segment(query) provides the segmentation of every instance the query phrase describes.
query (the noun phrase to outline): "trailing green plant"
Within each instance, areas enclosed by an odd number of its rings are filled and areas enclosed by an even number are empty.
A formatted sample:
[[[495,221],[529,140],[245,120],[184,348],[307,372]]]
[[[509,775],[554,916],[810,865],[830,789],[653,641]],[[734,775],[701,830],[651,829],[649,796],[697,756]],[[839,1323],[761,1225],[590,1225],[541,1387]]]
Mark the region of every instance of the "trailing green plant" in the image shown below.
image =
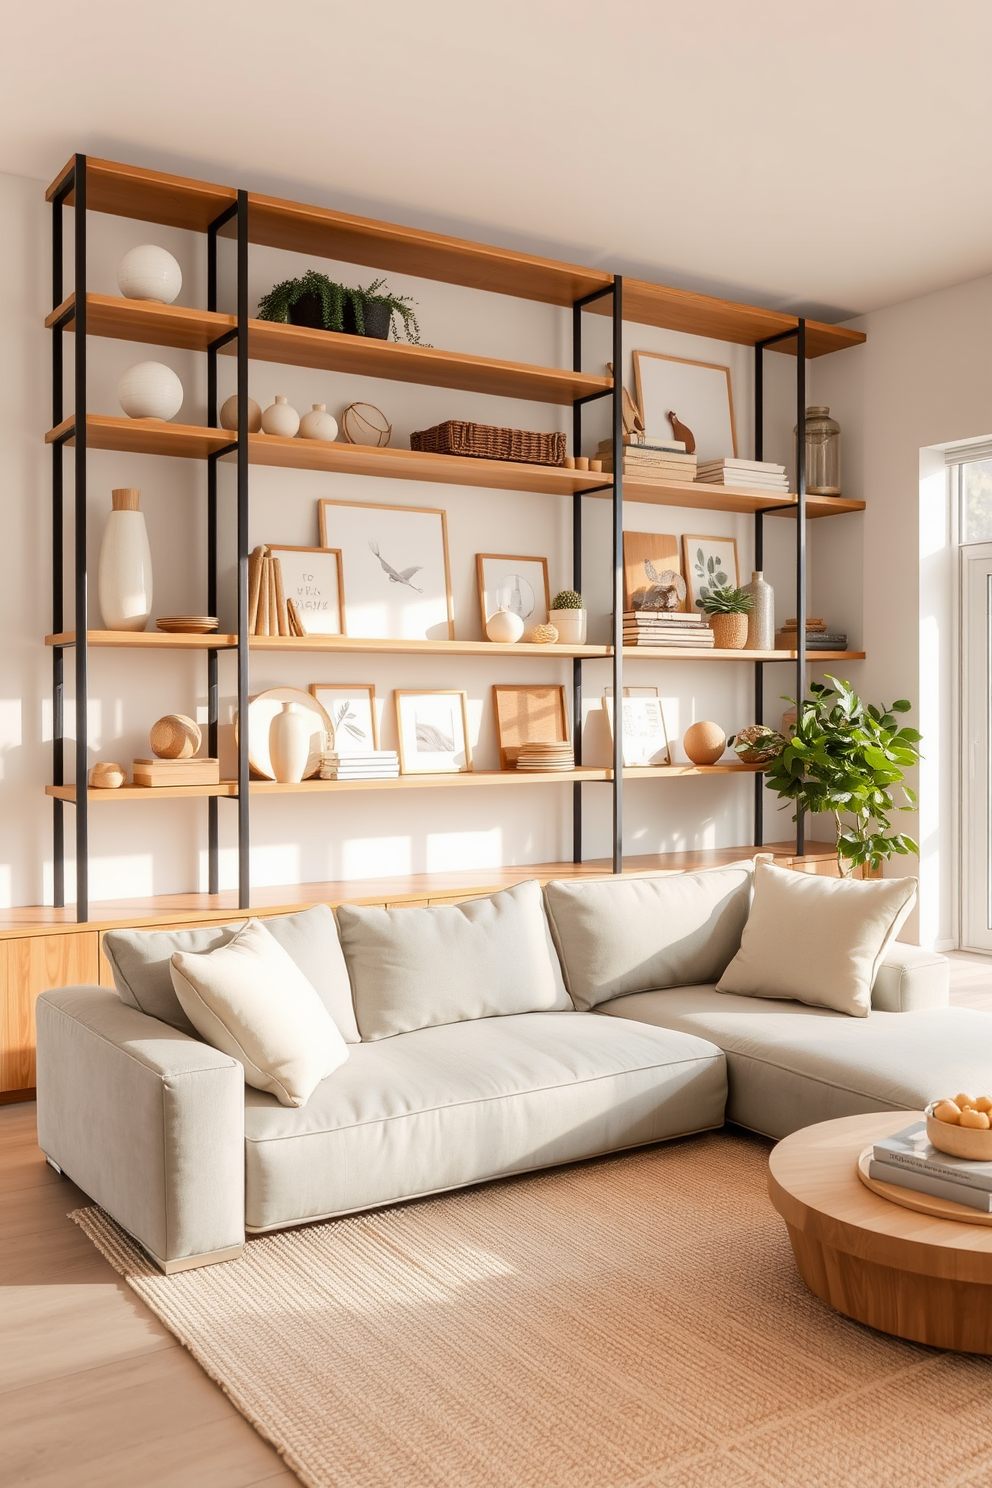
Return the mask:
[[[748,614],[754,607],[754,596],[744,589],[731,586],[712,589],[699,600],[699,606],[706,614]]]
[[[302,278],[286,280],[278,284],[259,300],[258,319],[287,323],[290,309],[299,301],[309,296],[316,297],[321,306],[324,329],[331,331],[344,331],[345,305],[350,307],[358,333],[365,335],[365,310],[372,305],[388,308],[393,339],[400,340],[396,319],[401,319],[407,341],[422,346],[418,321],[413,309],[413,297],[379,293],[387,282],[381,277],[366,287],[351,288],[330,280],[326,275],[310,270]]]
[[[578,610],[582,608],[582,602],[581,595],[575,590],[561,590],[551,601],[551,610]]]
[[[892,830],[891,812],[915,810],[916,795],[904,782],[904,770],[918,764],[920,733],[911,727],[900,727],[897,715],[910,711],[912,704],[903,698],[881,708],[864,704],[848,683],[828,676],[833,688],[813,681],[809,695],[798,708],[795,731],[782,752],[765,770],[766,786],[785,801],[795,802],[794,822],[800,812],[832,813],[837,829],[837,863],[842,876],[849,876],[853,868],[866,864],[874,871],[893,854],[919,853],[915,839]],[[906,804],[895,805],[893,789],[899,788]]]

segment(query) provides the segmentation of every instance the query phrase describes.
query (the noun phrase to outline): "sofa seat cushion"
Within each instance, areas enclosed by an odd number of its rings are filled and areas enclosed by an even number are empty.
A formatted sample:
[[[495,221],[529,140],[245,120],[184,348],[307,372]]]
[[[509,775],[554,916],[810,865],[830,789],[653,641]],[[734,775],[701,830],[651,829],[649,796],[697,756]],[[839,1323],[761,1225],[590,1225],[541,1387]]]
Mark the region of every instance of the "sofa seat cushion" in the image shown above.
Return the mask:
[[[262,1091],[246,1090],[246,1223],[253,1231],[360,1210],[487,1179],[549,1166],[722,1125],[726,1088],[723,1053],[704,1039],[672,1031],[566,1011],[502,1016],[423,1029],[352,1047],[349,1060],[319,1085],[304,1108],[290,1110]]]
[[[604,1005],[597,1012],[695,1035],[721,1047],[727,1055],[729,1088],[727,1119],[778,1139],[797,1129],[836,1117],[890,1110],[919,1110],[936,1097],[961,1090],[985,1089],[992,1085],[992,1015],[981,1011],[948,1007],[908,1013],[873,1012],[866,1020],[793,1002],[721,994],[709,985],[637,994]]]

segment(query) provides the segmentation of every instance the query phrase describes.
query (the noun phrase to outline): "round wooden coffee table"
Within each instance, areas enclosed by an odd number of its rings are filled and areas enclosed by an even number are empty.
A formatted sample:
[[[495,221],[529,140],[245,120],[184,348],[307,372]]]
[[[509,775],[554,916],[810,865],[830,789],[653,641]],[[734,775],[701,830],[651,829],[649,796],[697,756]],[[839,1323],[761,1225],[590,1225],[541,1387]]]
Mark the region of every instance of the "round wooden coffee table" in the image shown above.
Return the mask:
[[[924,1113],[899,1112],[842,1118],[802,1129],[778,1143],[769,1157],[769,1192],[773,1205],[785,1221],[799,1273],[812,1291],[832,1308],[874,1328],[916,1342],[959,1351],[992,1354],[992,1228],[933,1217],[898,1206],[868,1190],[856,1174],[858,1156],[867,1145],[910,1124]]]

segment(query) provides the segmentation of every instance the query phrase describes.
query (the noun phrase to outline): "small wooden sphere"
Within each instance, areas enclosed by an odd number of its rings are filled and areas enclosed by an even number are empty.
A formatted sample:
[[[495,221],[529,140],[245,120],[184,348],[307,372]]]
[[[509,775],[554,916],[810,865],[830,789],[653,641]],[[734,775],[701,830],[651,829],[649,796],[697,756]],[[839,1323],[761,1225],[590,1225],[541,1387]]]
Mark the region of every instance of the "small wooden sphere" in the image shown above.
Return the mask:
[[[717,762],[726,748],[726,735],[717,723],[710,721],[699,721],[690,726],[684,735],[683,746],[688,757],[695,765],[710,765]]]
[[[149,737],[150,747],[157,757],[167,759],[185,759],[195,755],[202,741],[201,730],[194,720],[184,715],[170,714],[162,717],[152,727]]]
[[[126,772],[120,764],[115,762],[96,762],[89,772],[89,784],[90,788],[113,789],[121,787],[126,782]]]
[[[534,627],[529,638],[532,643],[553,645],[558,641],[559,633],[557,627],[550,623],[538,625]]]

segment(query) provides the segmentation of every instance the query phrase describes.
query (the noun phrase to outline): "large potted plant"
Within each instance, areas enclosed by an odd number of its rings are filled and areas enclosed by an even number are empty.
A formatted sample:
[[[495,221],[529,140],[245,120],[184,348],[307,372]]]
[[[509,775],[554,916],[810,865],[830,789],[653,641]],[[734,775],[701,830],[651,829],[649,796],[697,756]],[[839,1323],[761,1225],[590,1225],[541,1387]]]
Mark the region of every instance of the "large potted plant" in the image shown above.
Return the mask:
[[[699,601],[699,606],[708,617],[710,625],[714,633],[714,646],[719,649],[743,649],[746,645],[748,630],[748,616],[754,606],[754,596],[744,589],[727,586],[710,590]]]
[[[397,321],[401,321],[406,339],[416,345],[421,345],[419,328],[411,297],[381,293],[386,281],[380,278],[365,288],[351,288],[330,280],[326,275],[310,270],[301,278],[284,281],[278,284],[259,301],[258,315],[260,319],[388,340],[391,328],[395,341],[400,339]]]
[[[828,676],[833,688],[813,681],[809,695],[798,708],[795,733],[765,772],[767,787],[784,800],[795,802],[794,821],[801,812],[832,813],[837,829],[837,865],[842,876],[850,877],[856,867],[874,874],[891,855],[918,853],[917,842],[906,834],[892,831],[890,813],[915,810],[916,795],[904,782],[904,770],[918,764],[920,735],[914,728],[900,727],[897,715],[910,711],[911,703],[903,698],[881,708],[864,704],[847,683]],[[899,788],[906,804],[896,806],[892,791]]]

